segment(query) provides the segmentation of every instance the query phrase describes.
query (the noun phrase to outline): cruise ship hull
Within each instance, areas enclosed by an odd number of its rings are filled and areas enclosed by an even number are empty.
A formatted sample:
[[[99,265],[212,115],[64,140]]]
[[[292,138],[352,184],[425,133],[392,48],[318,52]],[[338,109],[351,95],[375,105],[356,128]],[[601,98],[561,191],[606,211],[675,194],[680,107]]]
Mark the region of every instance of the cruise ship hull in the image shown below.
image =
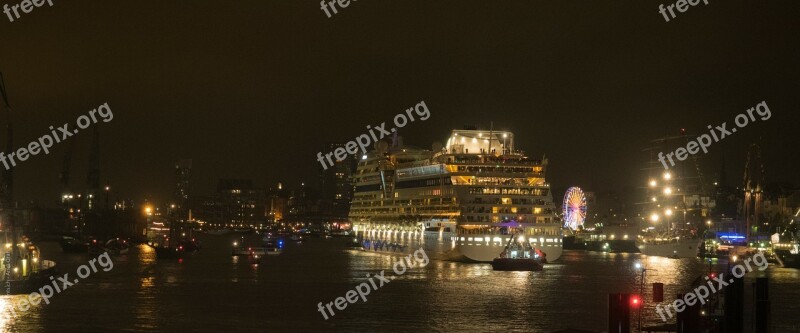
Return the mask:
[[[425,233],[421,238],[419,232],[390,232],[367,229],[364,233],[359,234],[361,245],[365,244],[364,249],[370,251],[385,252],[375,248],[374,244],[381,242],[391,245],[395,245],[413,249],[420,246],[428,250],[438,251],[431,254],[432,257],[455,261],[468,262],[490,262],[503,252],[508,241],[508,236],[488,235],[483,236],[477,235],[471,235],[461,242],[460,237],[447,233]],[[529,239],[533,247],[544,254],[547,262],[553,262],[561,257],[563,250],[560,238],[543,238],[531,237]]]
[[[697,258],[699,248],[702,243],[703,239],[686,239],[684,240],[680,240],[676,242],[664,243],[655,243],[639,242],[638,247],[641,253],[650,256],[657,256],[671,258]]]

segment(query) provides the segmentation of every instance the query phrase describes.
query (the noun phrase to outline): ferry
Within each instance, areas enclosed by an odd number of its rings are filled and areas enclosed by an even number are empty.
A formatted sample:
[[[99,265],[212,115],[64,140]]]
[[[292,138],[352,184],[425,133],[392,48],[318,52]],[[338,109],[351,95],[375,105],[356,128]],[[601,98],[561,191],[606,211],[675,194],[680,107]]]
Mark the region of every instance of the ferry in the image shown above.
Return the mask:
[[[512,234],[518,230],[547,261],[557,260],[562,254],[562,225],[557,219],[549,184],[545,181],[546,158],[532,159],[514,147],[514,133],[506,131],[479,130],[474,129],[452,130],[444,145],[435,143],[430,150],[402,145],[402,138],[395,135],[391,144],[379,141],[373,150],[362,156],[353,177],[355,189],[349,217],[354,231],[362,244],[373,244],[382,240],[446,252],[446,259],[476,262],[491,262],[503,251]]]

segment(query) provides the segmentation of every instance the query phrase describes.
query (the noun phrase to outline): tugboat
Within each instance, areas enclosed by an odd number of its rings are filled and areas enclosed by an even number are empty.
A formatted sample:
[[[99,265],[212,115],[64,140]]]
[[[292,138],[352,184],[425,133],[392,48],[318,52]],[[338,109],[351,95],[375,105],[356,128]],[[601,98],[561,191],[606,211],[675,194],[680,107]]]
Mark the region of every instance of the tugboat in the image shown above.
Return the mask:
[[[512,234],[504,250],[500,253],[500,257],[494,259],[491,264],[494,271],[539,271],[543,270],[542,259],[540,252],[533,248],[527,239],[522,235],[515,239],[516,234]]]

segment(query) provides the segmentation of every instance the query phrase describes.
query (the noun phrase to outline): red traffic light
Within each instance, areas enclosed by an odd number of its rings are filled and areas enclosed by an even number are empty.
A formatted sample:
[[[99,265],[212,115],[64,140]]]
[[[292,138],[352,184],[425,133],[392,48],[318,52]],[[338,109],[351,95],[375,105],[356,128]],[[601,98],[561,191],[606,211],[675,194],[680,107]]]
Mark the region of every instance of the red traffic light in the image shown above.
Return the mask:
[[[631,307],[636,307],[640,306],[641,302],[642,302],[640,297],[637,295],[631,295],[630,298],[630,303]]]
[[[709,277],[712,279],[716,278],[716,273],[712,273],[714,272],[710,273]]]

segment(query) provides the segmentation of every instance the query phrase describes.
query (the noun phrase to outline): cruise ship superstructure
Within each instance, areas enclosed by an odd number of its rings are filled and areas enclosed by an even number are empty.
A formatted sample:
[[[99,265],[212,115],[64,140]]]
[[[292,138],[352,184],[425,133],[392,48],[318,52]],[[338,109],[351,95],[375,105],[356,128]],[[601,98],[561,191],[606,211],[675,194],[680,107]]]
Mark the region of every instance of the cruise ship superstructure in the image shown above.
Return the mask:
[[[466,130],[452,130],[445,146],[435,144],[432,150],[405,147],[397,137],[391,145],[384,142],[376,144],[375,150],[361,157],[354,177],[355,191],[349,216],[354,229],[361,241],[390,240],[410,240],[419,242],[426,246],[433,242],[449,244],[449,258],[480,262],[488,262],[500,255],[511,237],[525,237],[537,251],[549,261],[559,259],[562,251],[561,223],[556,220],[556,213],[549,185],[545,180],[546,159],[530,159],[514,147],[514,134],[506,131]]]

